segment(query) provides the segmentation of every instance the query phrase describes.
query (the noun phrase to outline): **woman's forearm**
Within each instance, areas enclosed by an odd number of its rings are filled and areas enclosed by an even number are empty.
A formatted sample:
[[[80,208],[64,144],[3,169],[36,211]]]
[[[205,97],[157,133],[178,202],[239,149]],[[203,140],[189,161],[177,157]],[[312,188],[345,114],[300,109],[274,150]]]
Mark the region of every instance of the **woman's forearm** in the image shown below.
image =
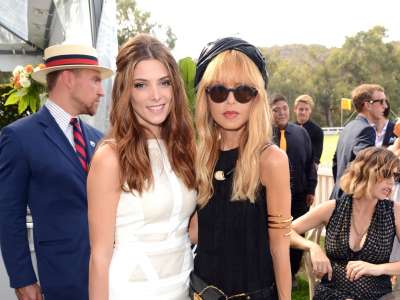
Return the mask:
[[[271,239],[271,246],[270,246],[273,263],[275,278],[278,294],[280,300],[284,300],[291,299],[291,272],[290,263],[289,242],[288,238],[284,237],[282,233],[277,233],[282,235],[281,239],[278,243],[275,239]]]
[[[189,233],[189,237],[192,244],[197,244],[198,242],[198,221],[197,212],[195,212],[192,216],[189,223],[189,230],[188,228]]]
[[[108,300],[109,296],[109,267],[110,259],[96,259],[91,256],[90,260],[89,269],[89,300]]]
[[[396,261],[398,262],[393,262],[377,265],[377,266],[381,271],[379,272],[383,275],[399,275],[400,273],[400,261]]]
[[[306,251],[309,251],[312,247],[316,245],[317,244],[313,242],[304,238],[304,237],[300,235],[293,229],[292,230],[290,234],[290,247]]]

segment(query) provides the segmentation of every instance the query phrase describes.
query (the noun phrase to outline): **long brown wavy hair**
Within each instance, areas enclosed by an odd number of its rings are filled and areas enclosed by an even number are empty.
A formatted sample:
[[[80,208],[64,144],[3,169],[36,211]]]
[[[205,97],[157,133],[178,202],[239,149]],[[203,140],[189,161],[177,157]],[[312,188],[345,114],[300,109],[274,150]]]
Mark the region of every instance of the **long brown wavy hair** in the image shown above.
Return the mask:
[[[218,154],[220,146],[220,129],[213,119],[209,109],[206,88],[215,83],[234,83],[239,82],[255,87],[258,91],[256,98],[251,101],[249,119],[247,123],[239,145],[239,157],[235,169],[233,180],[232,200],[242,200],[249,199],[250,202],[254,203],[257,191],[260,186],[260,154],[266,143],[270,142],[272,135],[271,114],[263,79],[257,67],[251,59],[241,52],[236,50],[228,50],[217,55],[209,64],[199,84],[197,94],[196,115],[195,119],[198,136],[198,144],[196,160],[196,167],[198,191],[198,198],[197,203],[203,208],[214,193],[212,184],[214,168],[218,159]]]
[[[111,127],[107,139],[115,140],[115,145],[119,159],[120,171],[121,189],[125,191],[134,191],[140,194],[152,186],[154,182],[152,174],[147,142],[149,130],[140,124],[132,103],[133,73],[138,63],[144,60],[156,59],[164,65],[168,72],[173,92],[173,97],[171,105],[171,110],[161,129],[161,137],[165,142],[169,160],[172,168],[175,173],[185,184],[189,188],[195,188],[195,178],[194,165],[195,147],[194,130],[188,105],[187,98],[177,64],[167,47],[156,39],[146,34],[139,34],[127,41],[120,49],[116,61],[117,68],[112,93],[112,100],[110,116]]]
[[[349,165],[340,180],[340,188],[347,194],[353,195],[354,198],[371,197],[371,191],[373,186],[378,182],[386,178],[392,177],[395,173],[400,171],[400,159],[391,151],[381,147],[368,147],[368,148],[361,150],[356,157]]]

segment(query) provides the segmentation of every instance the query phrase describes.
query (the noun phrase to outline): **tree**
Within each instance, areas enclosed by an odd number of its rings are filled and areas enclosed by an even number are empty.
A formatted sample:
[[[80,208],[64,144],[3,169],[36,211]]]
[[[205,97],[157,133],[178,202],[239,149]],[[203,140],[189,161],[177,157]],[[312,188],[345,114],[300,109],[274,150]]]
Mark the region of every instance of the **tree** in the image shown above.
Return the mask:
[[[330,110],[325,111],[321,108],[325,106],[324,102],[329,102],[330,97],[325,93],[329,91],[326,87],[326,74],[323,74],[323,63],[330,51],[325,47],[317,45],[288,45],[290,46],[276,47],[268,49],[262,49],[266,56],[268,61],[268,67],[270,74],[270,79],[269,90],[270,94],[277,93],[283,94],[288,100],[291,108],[296,97],[302,94],[308,94],[312,96],[316,102],[316,106],[313,113],[313,119],[321,124],[324,123],[326,118],[330,118]],[[324,76],[316,76],[317,69],[320,69],[319,73]],[[317,84],[322,87],[320,91],[317,88]],[[317,78],[325,81],[316,82]]]
[[[150,22],[151,12],[141,11],[137,6],[136,0],[117,0],[117,12],[118,34],[118,42],[120,46],[129,38],[134,36],[139,33],[148,33],[157,36],[157,33],[165,37],[164,41],[170,49],[174,48],[177,37],[172,31],[171,26],[164,26],[159,24],[155,22]]]
[[[333,93],[336,97],[337,103],[336,107],[339,107],[338,101],[342,97],[348,97],[353,89],[360,84],[365,83],[374,83],[379,84],[385,88],[385,94],[391,101],[391,109],[398,112],[399,104],[396,98],[400,93],[400,77],[398,71],[400,67],[400,55],[394,43],[387,43],[383,40],[386,36],[386,29],[380,26],[376,26],[366,32],[362,31],[351,37],[346,38],[344,45],[336,51],[332,51],[329,58],[329,64],[334,74],[333,78],[335,82],[333,89]]]
[[[398,98],[400,94],[400,49],[400,42],[385,42],[386,29],[377,25],[366,32],[362,31],[353,36],[347,38],[342,47],[338,48],[328,48],[318,45],[290,45],[279,47],[266,48],[262,49],[268,61],[269,72],[271,76],[269,88],[270,93],[281,93],[287,97],[291,106],[296,97],[301,94],[308,94],[312,96],[316,103],[312,117],[322,126],[340,126],[340,98],[349,98],[353,89],[358,85],[364,83],[377,83],[384,87],[386,96],[390,99],[392,112],[399,112],[400,102]],[[350,116],[351,112],[344,112],[344,119]]]

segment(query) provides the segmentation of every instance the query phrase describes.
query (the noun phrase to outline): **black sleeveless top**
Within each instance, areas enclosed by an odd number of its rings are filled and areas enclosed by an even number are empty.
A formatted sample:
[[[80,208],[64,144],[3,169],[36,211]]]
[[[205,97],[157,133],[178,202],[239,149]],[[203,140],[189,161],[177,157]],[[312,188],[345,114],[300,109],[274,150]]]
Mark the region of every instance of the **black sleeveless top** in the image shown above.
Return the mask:
[[[215,170],[223,170],[226,175],[224,181],[213,180],[214,194],[204,208],[198,210],[198,247],[194,262],[195,273],[210,285],[214,285],[222,290],[228,295],[259,290],[271,286],[274,281],[274,276],[270,252],[267,225],[267,211],[265,197],[265,188],[261,186],[254,205],[248,201],[231,201],[233,173],[238,155],[238,149],[221,151]]]
[[[378,299],[384,295],[391,292],[391,284],[390,277],[386,275],[378,276],[363,276],[357,280],[350,282],[346,277],[346,266],[349,261],[360,260],[371,263],[376,264],[388,263],[392,249],[393,243],[395,236],[395,222],[393,208],[393,201],[387,200],[379,200],[376,205],[367,234],[366,239],[362,247],[359,251],[353,251],[349,245],[350,229],[352,210],[352,197],[345,195],[341,199],[336,201],[336,207],[326,227],[326,236],[325,243],[326,253],[331,262],[333,273],[332,280],[328,281],[326,275],[322,280],[320,284],[316,286],[315,290],[314,299],[323,300],[331,299],[340,300],[350,298],[356,300],[373,300]]]

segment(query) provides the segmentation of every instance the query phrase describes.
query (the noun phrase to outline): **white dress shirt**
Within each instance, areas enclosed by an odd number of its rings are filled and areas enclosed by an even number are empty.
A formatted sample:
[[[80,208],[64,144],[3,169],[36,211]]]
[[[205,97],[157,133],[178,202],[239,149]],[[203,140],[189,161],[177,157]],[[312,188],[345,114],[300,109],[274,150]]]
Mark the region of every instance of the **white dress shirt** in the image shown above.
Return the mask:
[[[380,133],[377,132],[376,127],[375,125],[374,127],[376,132],[376,136],[375,145],[377,147],[381,147],[383,143],[384,138],[387,128],[387,127],[389,120],[387,120],[385,124]]]
[[[75,117],[73,116],[72,116],[55,103],[49,99],[48,98],[45,104],[45,105],[48,110],[53,117],[60,128],[65,135],[72,146],[75,150],[75,145],[73,135],[73,128],[71,124],[70,123],[71,118]]]

